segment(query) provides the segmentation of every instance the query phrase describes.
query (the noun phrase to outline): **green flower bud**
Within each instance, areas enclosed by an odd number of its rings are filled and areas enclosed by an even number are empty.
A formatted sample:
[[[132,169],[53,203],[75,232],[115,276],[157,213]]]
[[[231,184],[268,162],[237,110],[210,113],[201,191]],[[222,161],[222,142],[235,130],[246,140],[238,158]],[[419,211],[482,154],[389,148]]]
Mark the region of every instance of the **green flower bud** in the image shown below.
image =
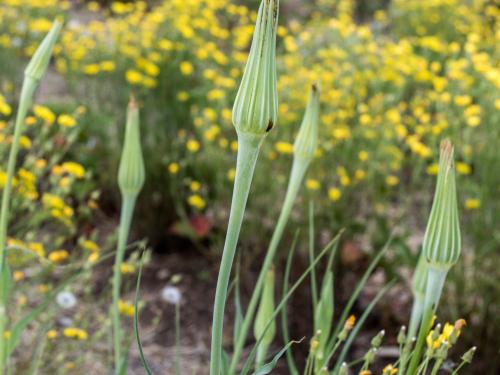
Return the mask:
[[[318,139],[318,128],[320,105],[319,96],[320,98],[320,92],[318,84],[313,84],[310,89],[307,107],[304,116],[301,127],[294,144],[294,155],[310,161],[314,158],[317,147]]]
[[[475,352],[477,348],[475,347],[473,347],[467,351],[462,357],[462,360],[467,363],[471,363],[474,356]]]
[[[412,283],[412,292],[415,298],[423,298],[425,297],[427,277],[427,262],[426,264],[425,255],[421,254],[418,261],[413,278]]]
[[[251,48],[240,87],[235,100],[233,111],[233,122],[237,131],[261,136],[266,134],[276,123],[278,106],[276,60],[276,36],[279,8],[279,0],[263,0],[260,6]]]
[[[341,375],[348,375],[349,371],[349,368],[346,362],[343,362],[339,370],[338,374]]]
[[[141,146],[140,139],[139,116],[138,106],[135,100],[132,98],[129,103],[127,113],[127,119],[124,143],[118,174],[118,184],[123,195],[130,195],[135,196],[139,193],[143,186],[145,181],[145,170]]]
[[[423,245],[423,249],[427,262],[434,268],[447,271],[456,263],[460,254],[461,244],[456,191],[454,166],[453,159],[453,147],[449,140],[445,140],[441,143],[440,152],[440,159],[436,190],[432,207],[425,234]]]
[[[381,330],[372,340],[371,342],[371,346],[374,348],[379,348],[385,335],[385,330]]]
[[[372,348],[368,350],[368,352],[364,355],[364,359],[368,364],[372,364],[374,362],[378,349],[376,348]]]
[[[406,327],[404,326],[402,326],[398,334],[397,339],[398,344],[402,345],[406,343]]]
[[[39,81],[42,77],[48,66],[52,53],[53,48],[57,40],[60,31],[62,27],[62,23],[56,19],[53,24],[51,29],[37,49],[31,59],[28,65],[25,70],[25,76],[31,78],[36,81]]]

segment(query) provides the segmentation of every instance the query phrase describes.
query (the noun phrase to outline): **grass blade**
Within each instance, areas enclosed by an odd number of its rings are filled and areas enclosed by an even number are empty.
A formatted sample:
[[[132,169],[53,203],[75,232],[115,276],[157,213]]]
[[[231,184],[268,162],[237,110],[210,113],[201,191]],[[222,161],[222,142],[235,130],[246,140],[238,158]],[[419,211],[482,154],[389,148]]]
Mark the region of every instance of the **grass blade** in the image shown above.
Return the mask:
[[[287,259],[284,276],[283,285],[282,300],[286,294],[287,294],[292,262],[296,249],[296,244],[299,234],[299,230],[297,230],[289,253]],[[288,316],[287,303],[285,303],[281,312],[282,331],[283,337],[285,342],[291,342],[290,338],[288,326]],[[299,372],[295,363],[292,352],[291,347],[288,347],[286,351],[286,356],[289,370],[292,375],[299,375]]]
[[[140,339],[139,328],[139,323],[138,306],[140,290],[141,279],[143,266],[142,255],[141,258],[140,265],[137,279],[135,296],[134,307],[134,327],[135,335],[139,351],[141,361],[148,375],[152,375],[152,371],[147,362],[143,351],[143,347]]]

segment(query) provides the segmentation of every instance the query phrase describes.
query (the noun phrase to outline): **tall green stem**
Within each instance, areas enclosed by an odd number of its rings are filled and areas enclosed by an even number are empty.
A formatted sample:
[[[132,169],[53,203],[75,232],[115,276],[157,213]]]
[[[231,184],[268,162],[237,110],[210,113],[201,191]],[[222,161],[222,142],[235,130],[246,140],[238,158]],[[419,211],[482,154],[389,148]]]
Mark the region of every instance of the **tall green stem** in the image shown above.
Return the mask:
[[[212,330],[210,373],[212,375],[220,375],[222,355],[222,341],[224,313],[231,270],[248,197],[257,159],[260,149],[261,143],[264,137],[241,132],[238,132],[238,150],[236,174],[229,219],[227,231],[218,278],[215,297]]]
[[[122,358],[121,347],[122,342],[120,318],[119,306],[121,279],[121,272],[120,268],[123,261],[127,242],[130,229],[133,212],[137,195],[124,195],[123,197],[120,220],[119,233],[117,248],[115,259],[112,283],[112,300],[113,300],[111,316],[112,316],[115,365],[115,371],[119,370]]]
[[[38,82],[27,76],[23,83],[18,110],[15,125],[13,139],[9,154],[7,170],[7,177],[3,192],[0,213],[0,280],[3,274],[5,266],[5,258],[8,222],[9,218],[9,207],[13,176],[14,176],[20,140],[24,127],[24,121],[28,110],[31,104],[33,94]],[[4,333],[7,322],[7,303],[5,294],[0,302],[0,373],[3,373],[6,363],[6,342]]]
[[[282,209],[268,248],[259,276],[250,300],[240,332],[238,336],[238,340],[235,345],[230,370],[230,374],[234,373],[239,361],[241,354],[259,299],[266,276],[271,266],[279,244],[290,215],[291,210],[301,185],[302,180],[309,164],[309,162],[301,158],[294,158],[291,175]]]
[[[420,327],[419,333],[410,364],[407,374],[412,375],[416,373],[427,335],[431,327],[434,313],[435,313],[443,288],[447,273],[447,271],[430,266],[428,270],[426,292],[422,320]]]

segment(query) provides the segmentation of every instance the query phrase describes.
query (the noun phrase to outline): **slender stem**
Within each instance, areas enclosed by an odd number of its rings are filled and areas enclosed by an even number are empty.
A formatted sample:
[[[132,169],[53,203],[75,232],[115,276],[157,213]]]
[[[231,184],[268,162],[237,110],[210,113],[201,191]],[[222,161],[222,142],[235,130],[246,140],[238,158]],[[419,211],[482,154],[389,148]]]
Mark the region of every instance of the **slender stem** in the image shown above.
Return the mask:
[[[309,206],[309,260],[311,263],[314,259],[314,251],[315,241],[314,234],[315,236],[314,229],[314,204],[311,199]],[[318,303],[318,295],[317,284],[316,271],[314,268],[311,272],[311,289],[313,305],[313,316],[315,316],[316,311],[316,307]]]
[[[25,77],[22,88],[18,110],[15,125],[13,139],[9,154],[7,169],[7,176],[3,192],[0,213],[0,280],[3,280],[3,274],[5,271],[5,258],[8,222],[9,216],[9,207],[13,176],[14,176],[18,152],[19,148],[20,138],[23,132],[25,118],[32,101],[32,97],[37,85],[36,81],[29,77]],[[0,373],[3,373],[7,361],[6,348],[6,342],[4,333],[7,322],[7,306],[6,295],[2,295],[0,302]]]
[[[408,360],[408,355],[410,351],[410,346],[414,337],[416,336],[420,321],[421,323],[424,306],[424,296],[419,296],[415,295],[414,303],[413,303],[409,326],[406,343],[405,343],[401,352],[401,362],[399,372],[404,375],[406,367]]]
[[[212,332],[210,369],[210,375],[220,375],[222,355],[222,342],[224,314],[230,275],[245,209],[260,147],[263,138],[239,132],[238,135],[238,152],[236,174],[228,226],[217,283],[214,305]]]
[[[438,372],[443,362],[443,359],[438,359],[440,360],[436,360],[436,362],[435,362],[432,370],[431,375],[437,375]]]
[[[442,291],[446,277],[447,271],[434,268],[435,267],[429,267],[423,315],[418,336],[413,355],[407,374],[411,375],[415,374],[425,343],[426,337],[431,327],[433,316],[436,310]]]
[[[457,375],[461,369],[466,363],[465,361],[462,361],[452,373],[451,375]]]
[[[309,163],[303,159],[295,158],[293,163],[291,175],[282,209],[268,248],[266,254],[262,267],[253,292],[238,336],[238,340],[235,345],[229,373],[233,375],[239,362],[244,344],[255,313],[267,272],[271,266],[279,244],[290,215],[291,210],[301,185],[301,182],[307,169]]]
[[[180,343],[180,303],[175,304],[175,322],[176,334],[175,338],[176,342],[176,375],[181,375]]]
[[[111,312],[113,328],[114,355],[115,367],[117,372],[120,366],[122,356],[121,349],[122,340],[119,306],[121,279],[121,272],[120,268],[123,261],[131,223],[134,208],[136,199],[136,195],[124,195],[122,202],[117,250],[114,266],[112,284],[112,310]]]

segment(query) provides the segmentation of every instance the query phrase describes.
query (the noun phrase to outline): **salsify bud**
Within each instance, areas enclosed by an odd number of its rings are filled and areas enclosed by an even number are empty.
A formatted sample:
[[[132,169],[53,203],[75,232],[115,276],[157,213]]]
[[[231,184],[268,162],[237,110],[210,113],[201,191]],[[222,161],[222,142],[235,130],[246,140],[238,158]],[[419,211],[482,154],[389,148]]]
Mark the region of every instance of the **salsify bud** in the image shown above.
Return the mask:
[[[320,105],[320,92],[319,85],[316,83],[311,85],[307,106],[300,129],[294,144],[294,156],[310,161],[314,158],[316,152],[318,140],[318,128]]]
[[[40,81],[43,75],[46,70],[50,60],[52,53],[53,48],[56,42],[63,24],[57,19],[53,23],[51,29],[37,49],[31,59],[25,70],[25,76],[30,78],[36,81]]]
[[[453,147],[449,140],[445,140],[441,143],[440,152],[440,159],[436,190],[432,207],[425,234],[423,245],[423,250],[427,261],[432,267],[446,271],[457,262],[461,248],[461,243],[459,223],[453,157]]]
[[[143,186],[145,181],[145,169],[140,140],[139,112],[137,103],[133,97],[129,103],[127,113],[127,119],[124,143],[118,174],[118,183],[122,194],[135,196],[139,193]]]
[[[262,0],[258,14],[249,57],[235,101],[233,109],[233,123],[238,132],[248,133],[263,136],[276,124],[278,107],[276,60],[276,33],[278,21],[279,5],[279,0]]]

